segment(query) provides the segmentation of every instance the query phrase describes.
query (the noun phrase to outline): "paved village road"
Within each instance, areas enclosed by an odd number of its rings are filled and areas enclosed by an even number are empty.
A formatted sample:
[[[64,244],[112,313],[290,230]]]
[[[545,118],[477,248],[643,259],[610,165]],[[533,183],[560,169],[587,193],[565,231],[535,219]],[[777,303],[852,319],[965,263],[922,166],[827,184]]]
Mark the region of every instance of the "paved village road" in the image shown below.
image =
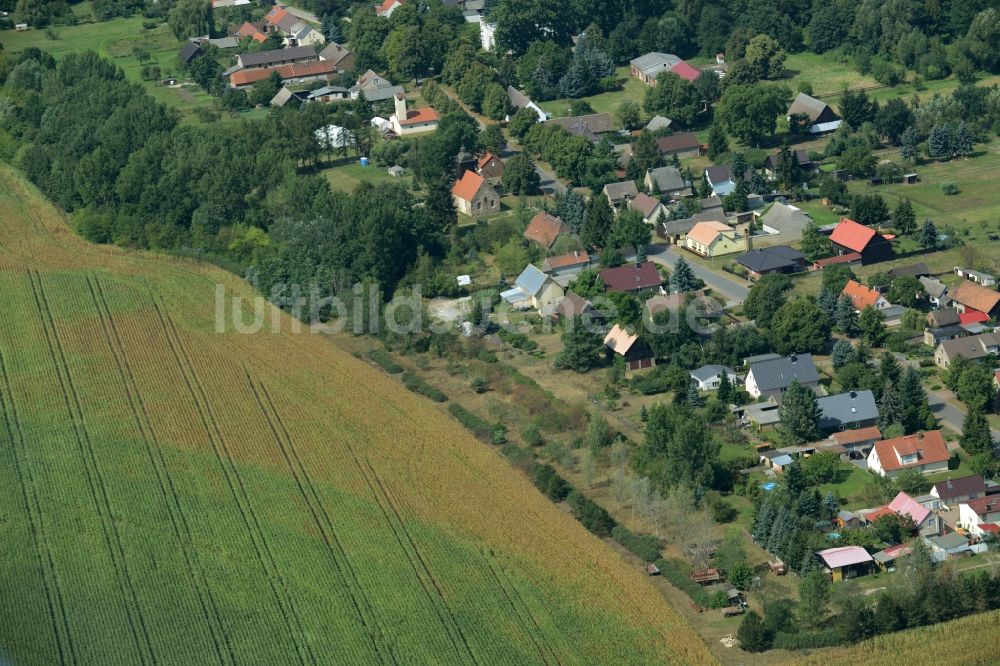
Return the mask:
[[[728,306],[742,303],[747,297],[749,289],[746,283],[710,270],[693,261],[687,261],[696,276],[705,282],[713,291],[726,299]],[[654,244],[649,247],[647,256],[650,260],[672,269],[682,255],[679,251],[672,246],[665,246],[661,244]]]

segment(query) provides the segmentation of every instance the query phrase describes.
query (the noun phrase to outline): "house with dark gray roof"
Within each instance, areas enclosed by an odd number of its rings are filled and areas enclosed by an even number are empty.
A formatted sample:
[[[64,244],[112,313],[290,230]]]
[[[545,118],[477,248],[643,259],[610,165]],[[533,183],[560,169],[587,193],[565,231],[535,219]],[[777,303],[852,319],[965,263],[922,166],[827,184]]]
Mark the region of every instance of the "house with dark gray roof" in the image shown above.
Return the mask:
[[[614,130],[614,123],[610,113],[600,113],[560,118],[550,118],[548,122],[562,127],[572,134],[585,137],[592,141],[598,140],[601,136]]]
[[[804,268],[806,264],[805,255],[800,251],[788,246],[779,245],[771,247],[755,249],[736,258],[736,262],[745,268],[751,280],[758,280],[764,275],[772,273],[787,273],[796,272]]]
[[[274,50],[240,54],[237,58],[238,64],[244,69],[253,69],[262,68],[313,61],[319,59],[316,50],[311,46],[298,46]]]
[[[697,384],[699,391],[708,391],[718,389],[723,375],[727,376],[730,382],[735,385],[739,383],[739,378],[733,369],[723,365],[711,364],[704,365],[689,372],[690,377]]]
[[[187,65],[203,52],[199,45],[192,42],[187,42],[180,50],[178,56],[183,65]]]
[[[801,171],[811,171],[815,169],[815,165],[810,158],[806,149],[797,149],[790,152],[795,157],[795,162]],[[764,162],[764,171],[768,178],[775,179],[780,165],[780,154],[773,154],[767,156]]]
[[[808,118],[809,122],[806,130],[812,134],[831,132],[837,129],[842,121],[829,105],[804,93],[800,93],[795,97],[786,114],[790,120],[793,115],[802,115]]]
[[[887,271],[887,276],[891,281],[901,277],[908,276],[917,278],[930,276],[932,274],[926,264],[922,262],[893,268]]]
[[[878,420],[879,413],[873,393],[869,390],[853,391],[818,398],[817,402],[821,412],[819,423],[819,429],[824,433],[861,428],[875,425]]]
[[[702,222],[715,222],[726,223],[727,219],[725,213],[720,209],[704,211],[687,218],[681,218],[668,221],[660,226],[659,230],[662,236],[672,243],[681,243],[688,233],[698,224]]]
[[[932,277],[920,276],[918,279],[927,295],[928,301],[933,307],[938,308],[947,306],[950,302],[948,295],[948,289],[946,285],[936,278]]]
[[[820,376],[811,355],[812,354],[798,354],[761,361],[751,364],[745,382],[745,388],[750,395],[756,398],[766,398],[774,396],[779,396],[795,381],[804,386],[814,389],[819,386]]]
[[[638,195],[638,190],[634,181],[629,180],[624,182],[609,183],[604,186],[603,193],[606,196],[611,207],[616,213],[626,209],[630,201]]]
[[[672,166],[667,166],[648,170],[644,178],[644,183],[648,191],[673,198],[691,196],[691,184],[685,181],[679,169]]]

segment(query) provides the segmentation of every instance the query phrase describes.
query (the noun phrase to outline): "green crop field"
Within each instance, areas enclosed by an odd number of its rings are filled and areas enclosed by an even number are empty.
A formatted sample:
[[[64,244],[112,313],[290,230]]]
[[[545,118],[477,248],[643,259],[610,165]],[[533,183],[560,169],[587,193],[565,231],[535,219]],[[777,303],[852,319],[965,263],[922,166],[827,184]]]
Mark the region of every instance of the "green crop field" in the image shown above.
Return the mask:
[[[249,303],[254,295],[241,279],[195,262],[88,245],[67,229],[63,217],[14,171],[0,165],[0,427],[0,652],[14,664],[641,663],[713,663],[705,644],[646,578],[550,502],[488,446],[477,441],[441,407],[406,390],[393,377],[339,349],[329,337],[291,330],[291,320],[274,310],[280,333],[214,332],[216,286]]]

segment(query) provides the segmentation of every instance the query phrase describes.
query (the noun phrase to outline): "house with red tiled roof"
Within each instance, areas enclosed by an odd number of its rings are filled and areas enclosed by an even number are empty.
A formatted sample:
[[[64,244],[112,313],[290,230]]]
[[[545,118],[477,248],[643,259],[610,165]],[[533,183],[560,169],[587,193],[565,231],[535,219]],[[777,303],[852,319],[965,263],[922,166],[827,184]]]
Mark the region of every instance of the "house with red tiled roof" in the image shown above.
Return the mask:
[[[389,18],[396,9],[404,4],[404,0],[385,0],[377,6],[375,10],[377,15],[382,17]]]
[[[881,294],[877,290],[866,286],[852,279],[848,281],[842,291],[842,295],[849,298],[857,311],[863,310],[869,306],[879,310],[885,309],[891,307],[891,303]]]
[[[329,80],[336,72],[336,68],[332,63],[321,61],[290,64],[274,67],[263,67],[255,69],[238,70],[230,76],[230,86],[237,89],[248,87],[259,81],[269,78],[272,73],[277,73],[283,83],[299,83],[320,80]]]
[[[873,229],[843,216],[830,236],[836,255],[846,255],[854,253],[860,255],[862,265],[870,264],[891,259],[893,255],[893,250],[891,244],[887,238]]]
[[[646,261],[641,263],[629,264],[603,270],[599,274],[608,292],[639,293],[652,290],[658,290],[663,283],[663,279],[653,262]]]
[[[997,535],[996,525],[1000,524],[1000,494],[996,494],[968,500],[959,504],[959,517],[958,524],[966,529],[975,536],[982,536],[986,533]]]
[[[433,131],[437,129],[439,118],[437,113],[432,107],[425,107],[413,110],[408,110],[406,96],[402,93],[397,93],[394,97],[395,112],[389,119],[389,123],[397,136],[404,136],[419,133]]]
[[[577,273],[590,267],[592,261],[590,256],[586,250],[578,250],[573,252],[547,258],[542,265],[542,270],[546,273],[555,276]]]
[[[959,313],[981,312],[991,317],[1000,315],[1000,293],[993,289],[976,284],[967,280],[962,282],[952,294],[954,305]]]
[[[940,430],[933,430],[876,442],[867,459],[869,470],[882,476],[893,478],[904,470],[913,469],[925,474],[947,470],[950,455]]]
[[[537,213],[532,219],[523,234],[526,239],[537,243],[547,250],[551,248],[561,234],[570,233],[570,228],[560,218],[545,211]]]
[[[880,429],[876,426],[875,426],[835,432],[829,437],[845,449],[850,457],[860,459],[868,456],[875,442],[883,439]]]
[[[238,29],[234,35],[236,38],[249,38],[260,43],[266,42],[267,36],[256,26],[249,22],[244,22]]]
[[[479,217],[500,212],[500,198],[495,189],[484,179],[478,174],[470,170],[465,172],[460,180],[456,181],[452,189],[453,200],[459,212],[472,217]]]

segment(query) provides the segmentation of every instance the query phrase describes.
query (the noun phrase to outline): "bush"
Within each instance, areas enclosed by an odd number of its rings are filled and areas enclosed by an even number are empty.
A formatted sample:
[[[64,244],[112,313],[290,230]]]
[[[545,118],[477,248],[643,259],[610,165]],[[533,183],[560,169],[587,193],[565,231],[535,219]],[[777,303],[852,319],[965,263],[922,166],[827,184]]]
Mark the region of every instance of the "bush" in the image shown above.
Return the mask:
[[[410,390],[431,399],[432,401],[442,403],[447,401],[447,396],[440,390],[428,384],[415,374],[407,372],[402,375],[403,384]]]
[[[533,447],[537,447],[544,444],[544,440],[537,426],[533,424],[528,424],[521,428],[520,433],[522,441],[526,444]]]
[[[710,595],[699,585],[691,580],[688,575],[676,560],[659,559],[655,563],[661,574],[672,584],[683,591],[696,603],[705,607],[715,607]],[[722,607],[727,605],[728,601]]]
[[[609,537],[616,524],[615,520],[605,509],[588,498],[577,490],[572,490],[567,498],[573,514],[587,530],[600,537]]]
[[[403,372],[404,368],[393,360],[389,354],[381,350],[373,350],[368,353],[369,358],[387,372],[391,374],[398,374]]]
[[[505,329],[501,329],[498,334],[501,340],[515,348],[524,351],[533,351],[539,346],[535,341],[531,339],[525,334],[512,332]]]
[[[662,541],[651,535],[644,535],[635,533],[623,526],[617,525],[611,532],[612,539],[624,547],[645,562],[655,562],[661,558]]]
[[[952,181],[945,181],[940,184],[940,189],[943,194],[948,195],[956,195],[960,193],[960,189],[956,183]]]
[[[448,407],[449,413],[453,416],[479,439],[483,441],[490,441],[493,431],[493,425],[476,415],[457,403],[451,403]]]
[[[553,501],[558,503],[564,501],[573,489],[571,485],[557,473],[551,465],[546,464],[544,465],[538,465],[535,469],[532,477],[532,481],[540,491]]]
[[[489,382],[485,378],[481,377],[476,377],[472,379],[470,385],[475,393],[480,394],[487,392],[489,389]]]

